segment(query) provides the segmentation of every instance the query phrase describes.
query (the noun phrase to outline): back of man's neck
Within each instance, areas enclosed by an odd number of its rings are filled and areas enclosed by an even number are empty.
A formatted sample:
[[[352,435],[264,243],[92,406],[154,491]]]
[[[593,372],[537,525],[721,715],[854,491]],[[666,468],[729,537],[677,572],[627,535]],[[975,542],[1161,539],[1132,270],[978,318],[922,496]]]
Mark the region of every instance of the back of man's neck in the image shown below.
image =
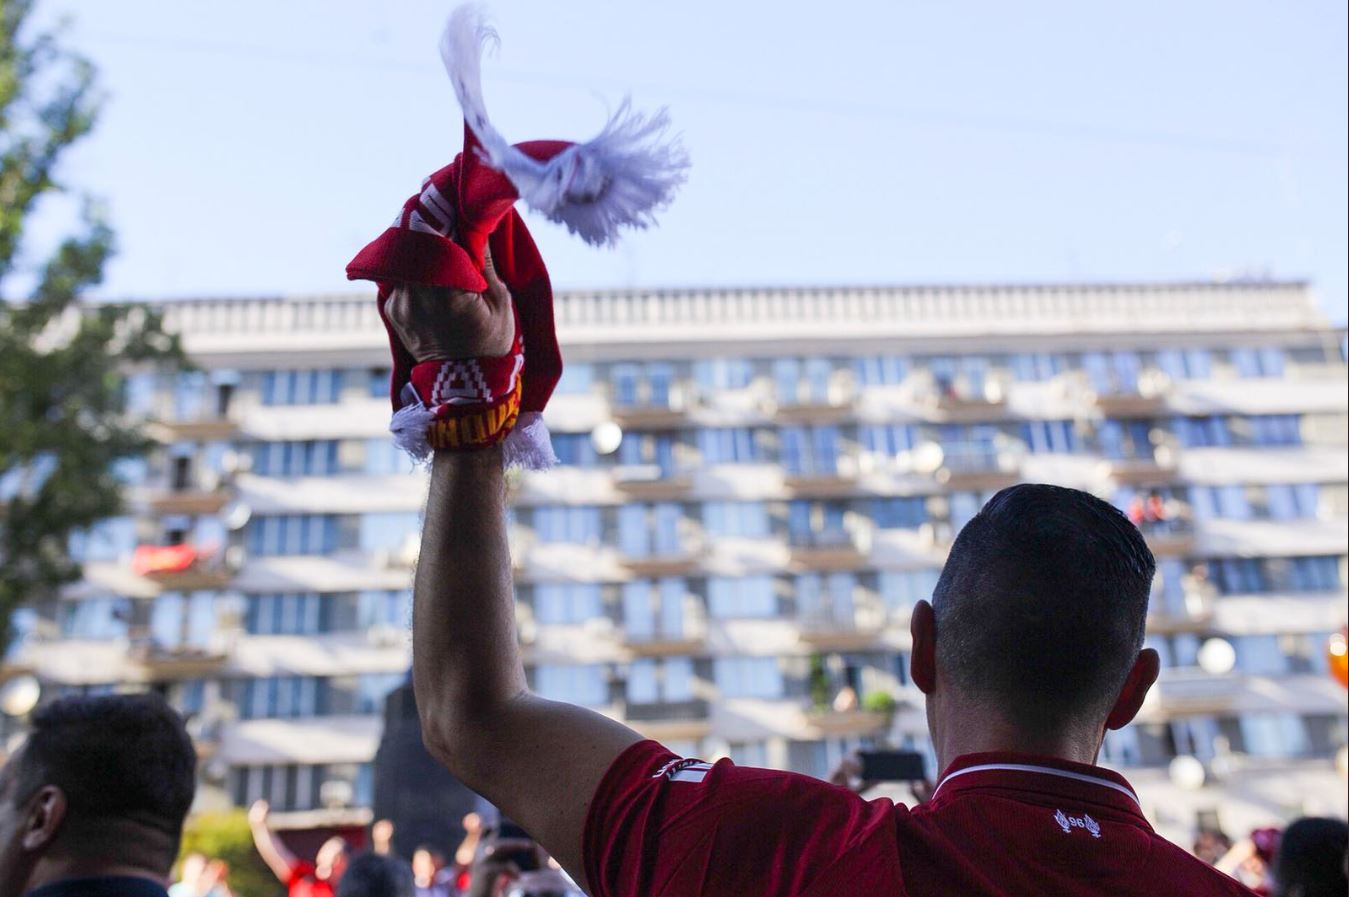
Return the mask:
[[[1100,744],[1096,739],[1076,733],[1031,733],[1018,726],[984,716],[969,715],[958,720],[953,720],[942,727],[943,731],[934,741],[940,771],[944,771],[959,757],[972,754],[997,753],[1012,753],[1036,756],[1090,765],[1095,765]]]

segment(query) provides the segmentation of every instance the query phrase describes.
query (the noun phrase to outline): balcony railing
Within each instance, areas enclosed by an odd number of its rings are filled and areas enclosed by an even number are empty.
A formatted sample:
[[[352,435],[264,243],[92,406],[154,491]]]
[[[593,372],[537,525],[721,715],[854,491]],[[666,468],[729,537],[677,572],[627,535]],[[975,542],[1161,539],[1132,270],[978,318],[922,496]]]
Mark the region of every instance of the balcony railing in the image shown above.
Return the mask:
[[[619,630],[619,638],[623,646],[635,655],[651,657],[682,655],[697,651],[705,644],[707,633],[705,619],[690,615],[683,620],[678,627],[657,626],[653,628],[636,628],[625,626]]]
[[[994,489],[1013,484],[1019,480],[1021,468],[1021,452],[1009,447],[978,444],[956,444],[944,446],[942,463],[936,474],[938,481],[952,490]]]
[[[1171,445],[1161,445],[1148,450],[1144,450],[1131,456],[1111,459],[1106,462],[1108,475],[1121,484],[1133,484],[1153,482],[1165,482],[1174,476],[1177,470],[1178,458],[1177,449]]]
[[[187,543],[169,546],[140,545],[135,549],[131,564],[133,572],[154,582],[165,589],[183,591],[220,588],[228,584],[237,572],[230,552],[216,548],[200,548]]]
[[[817,570],[852,569],[860,565],[865,561],[871,545],[870,531],[862,528],[851,528],[843,530],[815,531],[789,534],[789,545],[792,562],[806,569]]]
[[[1095,411],[1108,418],[1150,417],[1165,411],[1172,392],[1172,381],[1163,371],[1152,369],[1140,374],[1135,383],[1120,385],[1103,389],[1089,389],[1088,393]]]

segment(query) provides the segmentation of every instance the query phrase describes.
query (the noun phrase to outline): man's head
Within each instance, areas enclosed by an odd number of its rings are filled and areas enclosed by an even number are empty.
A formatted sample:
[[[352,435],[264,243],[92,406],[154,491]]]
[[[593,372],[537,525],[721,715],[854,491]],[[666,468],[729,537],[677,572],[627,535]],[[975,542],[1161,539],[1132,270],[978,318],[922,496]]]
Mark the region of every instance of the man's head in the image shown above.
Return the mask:
[[[64,698],[35,712],[29,737],[0,772],[0,897],[11,897],[47,880],[97,874],[103,869],[136,870],[152,877],[167,877],[178,850],[183,823],[194,795],[196,754],[181,717],[160,698],[151,694]]]
[[[1135,714],[1156,674],[1156,654],[1141,650],[1155,562],[1138,529],[1114,507],[1084,492],[1049,485],[1025,484],[1002,490],[960,531],[934,592],[931,608],[923,602],[914,614],[914,680],[927,694],[934,736],[944,726],[943,713],[976,712],[1028,737],[1022,743],[1047,743],[1060,738],[1099,738],[1104,729],[1122,726]]]

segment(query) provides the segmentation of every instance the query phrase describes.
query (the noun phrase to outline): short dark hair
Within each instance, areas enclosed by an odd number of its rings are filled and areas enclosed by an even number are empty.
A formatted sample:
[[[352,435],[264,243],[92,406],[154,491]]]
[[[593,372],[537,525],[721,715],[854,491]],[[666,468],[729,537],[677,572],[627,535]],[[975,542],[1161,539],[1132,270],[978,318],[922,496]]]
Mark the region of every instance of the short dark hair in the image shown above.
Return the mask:
[[[1346,849],[1349,844],[1349,825],[1343,820],[1330,818],[1304,817],[1293,822],[1282,834],[1274,864],[1274,875],[1279,897],[1295,893],[1304,897],[1343,896],[1346,892],[1346,878],[1344,866]]]
[[[404,863],[389,857],[367,852],[358,855],[350,860],[336,888],[336,897],[412,897],[415,888],[410,868]]]
[[[99,842],[134,838],[136,845],[121,844],[122,856],[135,856],[167,873],[178,851],[183,824],[194,796],[196,753],[181,717],[157,694],[64,697],[34,712],[31,730],[19,754],[15,780],[15,798],[20,804],[45,785],[58,786],[66,797],[67,809],[58,838],[80,847],[85,855],[104,846]]]
[[[1011,722],[1044,731],[1057,731],[1092,716],[1105,717],[1120,691],[1143,643],[1148,601],[1157,564],[1138,529],[1115,507],[1085,492],[1051,485],[1023,484],[1000,490],[958,534],[934,591],[937,661],[942,674],[960,691],[996,706]]]

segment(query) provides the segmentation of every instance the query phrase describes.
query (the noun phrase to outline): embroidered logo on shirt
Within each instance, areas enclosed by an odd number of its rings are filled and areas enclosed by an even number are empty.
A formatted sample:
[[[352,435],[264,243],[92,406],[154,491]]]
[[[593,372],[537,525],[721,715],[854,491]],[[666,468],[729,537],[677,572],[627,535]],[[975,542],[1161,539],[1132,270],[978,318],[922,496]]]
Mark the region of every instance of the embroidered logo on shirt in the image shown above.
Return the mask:
[[[712,768],[712,764],[698,759],[691,758],[670,760],[655,773],[651,778],[659,778],[663,776],[673,782],[692,782],[699,783],[703,781],[707,774]]]
[[[1070,833],[1073,828],[1085,829],[1093,838],[1101,838],[1101,831],[1099,823],[1087,814],[1080,817],[1067,816],[1060,808],[1055,814],[1054,819],[1064,833]]]

